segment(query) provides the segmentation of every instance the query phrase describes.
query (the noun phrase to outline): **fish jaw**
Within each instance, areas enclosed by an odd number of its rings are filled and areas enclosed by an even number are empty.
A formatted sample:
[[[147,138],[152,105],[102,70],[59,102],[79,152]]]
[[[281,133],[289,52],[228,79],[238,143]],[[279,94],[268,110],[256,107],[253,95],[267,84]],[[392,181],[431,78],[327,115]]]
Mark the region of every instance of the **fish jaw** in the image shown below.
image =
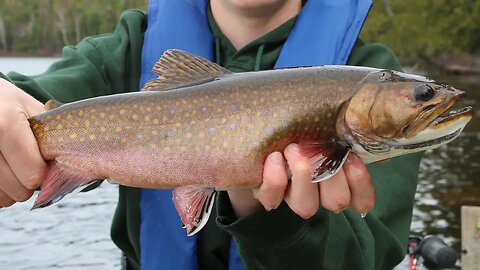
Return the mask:
[[[472,107],[468,106],[459,110],[451,111],[445,117],[440,115],[431,122],[426,128],[410,138],[404,138],[398,139],[394,142],[390,143],[392,145],[396,147],[394,148],[409,149],[418,148],[422,150],[426,150],[438,147],[452,141],[459,136],[461,132],[473,117],[474,112]]]
[[[450,111],[447,116],[439,116],[432,121],[426,128],[409,138],[402,138],[384,141],[382,151],[374,152],[368,149],[356,142],[352,144],[352,149],[366,164],[395,157],[406,154],[433,149],[437,148],[450,142],[457,138],[468,123],[473,118],[474,112],[472,107],[468,106],[459,110]]]

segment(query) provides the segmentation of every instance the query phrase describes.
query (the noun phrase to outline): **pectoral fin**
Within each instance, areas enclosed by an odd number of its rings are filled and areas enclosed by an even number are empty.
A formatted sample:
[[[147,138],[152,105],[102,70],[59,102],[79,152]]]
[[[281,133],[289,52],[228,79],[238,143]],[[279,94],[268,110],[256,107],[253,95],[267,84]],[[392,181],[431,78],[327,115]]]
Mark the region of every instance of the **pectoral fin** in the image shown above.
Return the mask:
[[[194,185],[190,186],[186,186],[175,188],[173,191],[173,199],[175,207],[189,236],[193,235],[202,229],[202,228],[207,222],[214,203],[215,193],[215,189],[211,187],[200,185]]]
[[[312,182],[319,182],[328,179],[337,173],[342,167],[350,151],[350,147],[346,144],[337,140],[330,140],[328,141],[308,141],[300,142],[299,145],[302,155],[307,156],[310,160],[312,171]]]

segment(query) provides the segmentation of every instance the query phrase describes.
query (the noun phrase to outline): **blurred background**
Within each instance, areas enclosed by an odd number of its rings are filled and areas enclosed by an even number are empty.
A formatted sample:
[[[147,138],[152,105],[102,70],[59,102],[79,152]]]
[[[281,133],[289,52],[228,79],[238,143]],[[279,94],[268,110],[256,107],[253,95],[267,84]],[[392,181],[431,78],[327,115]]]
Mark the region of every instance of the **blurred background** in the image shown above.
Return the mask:
[[[477,107],[476,117],[468,126],[460,138],[447,146],[426,153],[421,165],[421,171],[412,226],[412,234],[423,236],[432,234],[440,236],[460,252],[460,206],[465,205],[480,205],[480,24],[480,0],[376,0],[360,36],[367,42],[381,42],[387,44],[399,57],[406,71],[423,75],[457,86],[469,93],[465,103]],[[0,209],[0,269],[118,269],[120,253],[109,239],[109,228],[116,202],[117,186],[104,184],[93,191],[72,197],[46,209],[29,212],[33,200],[5,209]],[[110,0],[106,1],[80,0],[0,0],[0,72],[16,71],[31,75],[40,73],[60,57],[62,46],[77,44],[83,37],[112,31],[122,11],[129,8],[146,9],[147,0]]]

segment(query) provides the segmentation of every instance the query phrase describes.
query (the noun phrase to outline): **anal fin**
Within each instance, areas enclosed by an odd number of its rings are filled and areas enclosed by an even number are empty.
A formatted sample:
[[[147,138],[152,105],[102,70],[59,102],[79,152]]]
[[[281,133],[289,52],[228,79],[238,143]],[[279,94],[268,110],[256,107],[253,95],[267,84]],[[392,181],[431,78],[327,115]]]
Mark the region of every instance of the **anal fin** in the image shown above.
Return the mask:
[[[342,167],[350,151],[350,147],[345,143],[334,139],[327,141],[304,141],[299,143],[300,150],[303,155],[308,157],[310,161],[312,169],[312,181],[314,183],[326,180],[336,174]]]
[[[77,170],[57,161],[53,161],[49,163],[49,167],[47,175],[40,188],[41,188],[40,192],[32,208],[33,209],[45,207],[57,202],[67,194],[72,192],[78,188],[89,184],[96,181],[97,177],[91,173]]]
[[[175,207],[180,216],[181,219],[188,236],[193,235],[202,229],[207,222],[210,215],[211,214],[215,196],[215,189],[212,187],[200,185],[193,185],[189,186],[184,186],[173,189],[173,199]]]

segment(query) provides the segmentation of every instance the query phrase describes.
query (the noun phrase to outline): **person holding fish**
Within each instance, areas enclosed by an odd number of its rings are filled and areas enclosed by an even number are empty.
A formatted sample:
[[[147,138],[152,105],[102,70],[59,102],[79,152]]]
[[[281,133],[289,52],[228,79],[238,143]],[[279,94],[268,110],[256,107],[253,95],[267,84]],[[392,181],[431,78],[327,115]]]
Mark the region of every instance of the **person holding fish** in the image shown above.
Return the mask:
[[[42,75],[30,77],[10,72],[0,83],[0,208],[31,198],[34,188],[43,187],[34,207],[42,207],[53,203],[67,192],[98,179],[110,178],[119,183],[119,200],[112,226],[112,239],[124,252],[124,269],[300,269],[391,269],[405,257],[421,154],[399,155],[433,147],[456,137],[471,116],[469,109],[443,117],[439,116],[461,97],[462,92],[418,76],[363,68],[341,69],[287,69],[270,72],[235,74],[231,73],[331,64],[373,67],[394,70],[402,69],[393,53],[381,44],[364,44],[358,36],[371,5],[371,0],[263,0],[162,1],[150,0],[148,14],[135,10],[125,11],[113,33],[84,39],[78,46],[64,48],[63,58]],[[330,81],[322,86],[323,95],[302,100],[298,108],[286,102],[289,112],[303,111],[318,103],[325,104],[322,117],[295,117],[296,123],[304,121],[298,136],[282,137],[277,128],[290,129],[289,123],[276,121],[283,110],[275,111],[284,96],[291,100],[313,85],[309,72]],[[389,87],[377,95],[383,98],[377,103],[372,92],[382,82],[393,87],[402,86],[393,96],[420,106],[396,108]],[[366,109],[382,122],[371,122],[376,137],[358,135],[366,121],[356,117]],[[270,138],[276,133],[279,141],[261,149],[255,138]],[[60,103],[136,91],[140,88],[145,92],[101,98],[64,105]],[[345,91],[349,93],[358,85],[363,85],[353,97],[343,100]],[[304,142],[301,138],[317,138],[322,132],[329,140]],[[399,143],[388,148],[381,141],[384,137]],[[221,87],[241,90],[231,96]],[[433,129],[443,135],[431,140]],[[443,100],[441,113],[433,109]],[[255,180],[241,183],[234,180],[242,178]],[[391,158],[382,164],[372,162]],[[252,122],[242,123],[254,115]],[[249,133],[238,131],[244,126]]]

